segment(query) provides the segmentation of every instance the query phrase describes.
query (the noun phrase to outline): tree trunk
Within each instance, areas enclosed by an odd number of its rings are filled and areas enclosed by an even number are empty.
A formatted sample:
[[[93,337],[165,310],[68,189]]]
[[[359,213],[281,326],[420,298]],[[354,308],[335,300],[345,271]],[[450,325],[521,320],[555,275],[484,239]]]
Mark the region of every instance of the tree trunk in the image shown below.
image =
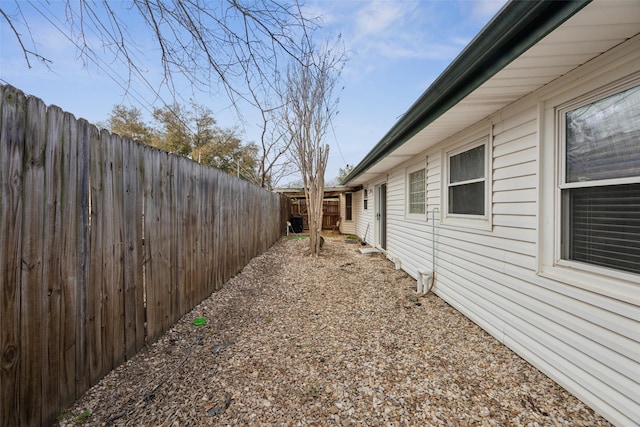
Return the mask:
[[[323,192],[324,194],[323,177],[316,176],[313,178],[308,180],[308,182],[305,186],[305,195],[307,200],[310,241],[309,247],[312,255],[318,255],[321,248],[322,213]]]

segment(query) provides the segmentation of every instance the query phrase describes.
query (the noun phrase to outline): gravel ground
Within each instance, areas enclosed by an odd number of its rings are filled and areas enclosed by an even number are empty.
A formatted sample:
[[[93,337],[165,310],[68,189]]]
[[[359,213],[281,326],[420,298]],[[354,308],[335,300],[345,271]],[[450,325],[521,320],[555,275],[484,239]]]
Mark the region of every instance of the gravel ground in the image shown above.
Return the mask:
[[[433,294],[416,296],[415,281],[379,254],[361,255],[358,244],[345,243],[344,236],[328,237],[321,257],[306,256],[307,241],[282,239],[266,253],[254,259],[242,272],[185,316],[158,341],[105,377],[62,415],[60,424],[163,426],[209,425],[348,426],[506,425],[513,426],[609,426],[605,420]],[[197,327],[192,323],[197,317],[207,317],[207,324]]]

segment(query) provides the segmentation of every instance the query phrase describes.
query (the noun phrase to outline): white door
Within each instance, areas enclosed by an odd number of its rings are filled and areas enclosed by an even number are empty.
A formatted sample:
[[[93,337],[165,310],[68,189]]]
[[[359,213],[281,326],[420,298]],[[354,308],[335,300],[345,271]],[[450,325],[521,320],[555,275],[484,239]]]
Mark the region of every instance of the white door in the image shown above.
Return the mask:
[[[386,183],[376,186],[376,207],[375,211],[376,223],[376,246],[386,250],[386,224],[387,220],[386,211]]]

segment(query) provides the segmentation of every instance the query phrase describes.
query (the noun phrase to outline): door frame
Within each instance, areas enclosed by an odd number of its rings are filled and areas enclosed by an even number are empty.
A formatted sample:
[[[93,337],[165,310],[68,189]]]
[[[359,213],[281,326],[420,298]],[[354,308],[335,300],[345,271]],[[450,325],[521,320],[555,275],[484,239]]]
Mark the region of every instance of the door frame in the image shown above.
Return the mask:
[[[374,213],[375,221],[375,246],[383,250],[386,250],[387,242],[387,183],[383,182],[375,186],[375,209]]]

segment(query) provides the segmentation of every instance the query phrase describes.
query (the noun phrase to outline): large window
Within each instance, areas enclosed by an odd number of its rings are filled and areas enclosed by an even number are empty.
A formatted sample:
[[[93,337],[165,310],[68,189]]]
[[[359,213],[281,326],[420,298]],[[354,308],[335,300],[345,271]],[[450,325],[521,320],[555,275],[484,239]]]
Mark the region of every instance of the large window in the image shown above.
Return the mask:
[[[423,168],[410,173],[409,172],[408,178],[409,196],[408,209],[410,214],[425,214],[425,203],[426,199],[425,194],[425,169]]]
[[[560,111],[561,142],[563,165],[560,183],[560,193],[562,214],[561,225],[561,258],[640,274],[640,86],[635,86],[614,94]]]
[[[481,144],[448,154],[448,171],[447,194],[448,214],[470,215],[477,216],[484,216],[486,209],[486,176],[487,154],[486,139],[483,139]]]

